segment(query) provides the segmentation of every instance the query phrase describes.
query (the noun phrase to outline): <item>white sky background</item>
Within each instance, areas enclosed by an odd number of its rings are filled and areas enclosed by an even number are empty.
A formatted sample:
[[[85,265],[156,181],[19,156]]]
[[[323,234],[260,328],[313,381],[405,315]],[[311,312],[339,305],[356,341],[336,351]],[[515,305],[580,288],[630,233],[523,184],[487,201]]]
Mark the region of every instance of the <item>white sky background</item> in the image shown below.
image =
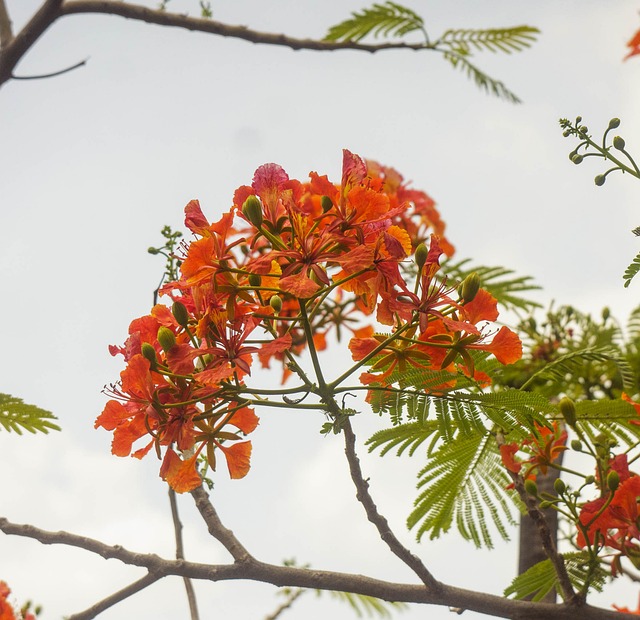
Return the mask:
[[[339,179],[342,147],[395,168],[436,199],[460,258],[471,257],[481,264],[504,265],[536,278],[545,288],[536,298],[545,303],[552,299],[596,312],[606,304],[623,320],[638,303],[638,282],[623,290],[621,274],[640,249],[630,229],[640,224],[638,180],[613,174],[601,189],[591,179],[604,168],[592,159],[575,168],[566,156],[576,143],[562,137],[556,120],[581,114],[596,137],[616,115],[631,151],[640,154],[640,57],[622,64],[626,42],[640,25],[637,0],[599,1],[405,0],[422,15],[432,36],[449,27],[476,28],[526,24],[539,27],[543,35],[531,50],[509,57],[479,54],[474,62],[525,100],[519,107],[486,95],[435,54],[394,52],[383,54],[298,52],[158,27],[107,16],[72,16],[55,23],[18,67],[20,76],[55,71],[90,56],[88,66],[56,79],[8,83],[0,92],[0,260],[2,345],[0,389],[55,412],[65,432],[45,437],[0,433],[0,514],[50,530],[65,529],[138,550],[173,556],[173,537],[165,486],[157,477],[158,462],[151,455],[142,462],[110,456],[111,434],[92,427],[104,404],[101,386],[117,378],[123,363],[109,356],[106,345],[123,342],[130,320],[147,312],[164,264],[145,250],[159,244],[162,225],[182,226],[182,208],[196,197],[211,220],[229,208],[235,187],[249,183],[258,164],[279,162],[292,177],[304,179],[311,169]],[[322,416],[264,412],[254,439],[253,469],[245,480],[231,482],[221,469],[212,498],[223,520],[259,559],[275,562],[293,557],[316,568],[359,572],[390,580],[416,580],[378,538],[354,498],[340,439],[319,436]],[[140,576],[143,572],[81,552],[5,536],[0,537],[0,578],[8,581],[20,601],[31,598],[45,606],[44,620],[79,611]],[[500,593],[514,575],[517,543],[497,544],[497,552],[480,554],[453,534],[435,544],[415,544],[404,523],[416,494],[414,485],[422,460],[368,457],[361,445],[361,458],[377,502],[401,538],[423,557],[438,579],[460,586]],[[369,3],[343,0],[271,2],[240,0],[212,3],[216,19],[296,36],[322,37],[328,27]],[[202,617],[263,618],[279,604],[273,587],[257,584],[197,583]],[[188,611],[180,579],[167,579],[103,614],[100,618],[187,618]],[[209,538],[187,495],[180,501],[189,560],[226,562],[228,556]],[[352,612],[324,595],[319,601],[310,593],[282,618],[353,618]],[[635,606],[637,587],[622,583],[597,601]],[[8,1],[14,22],[19,27],[39,4],[31,0]],[[400,618],[454,618],[446,609],[413,607]],[[360,443],[386,421],[363,416],[355,423]],[[198,4],[173,0],[169,8],[196,13]]]

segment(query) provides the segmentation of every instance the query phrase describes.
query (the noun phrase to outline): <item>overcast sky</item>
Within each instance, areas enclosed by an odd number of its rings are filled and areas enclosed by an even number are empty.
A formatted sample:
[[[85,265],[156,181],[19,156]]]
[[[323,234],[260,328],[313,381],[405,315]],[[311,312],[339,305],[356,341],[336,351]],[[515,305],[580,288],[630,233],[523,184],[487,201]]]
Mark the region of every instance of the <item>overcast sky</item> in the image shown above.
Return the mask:
[[[90,57],[86,67],[55,79],[5,84],[0,93],[0,257],[2,345],[0,389],[55,412],[64,432],[47,437],[0,433],[0,514],[50,530],[65,529],[138,550],[173,555],[172,531],[165,486],[157,477],[158,462],[151,455],[142,462],[110,456],[110,434],[92,427],[104,404],[101,386],[118,378],[122,360],[111,358],[106,346],[123,342],[130,320],[147,312],[164,265],[145,250],[159,243],[163,225],[182,226],[182,207],[196,197],[211,220],[229,208],[235,187],[249,183],[258,164],[279,162],[292,177],[304,179],[311,169],[339,179],[342,148],[393,166],[436,199],[460,258],[471,257],[480,264],[508,266],[542,284],[539,302],[570,303],[594,313],[607,304],[621,320],[637,305],[640,281],[623,290],[621,274],[640,249],[630,230],[640,224],[639,181],[619,174],[597,189],[591,179],[603,169],[591,160],[576,168],[566,157],[575,144],[562,138],[557,119],[581,114],[596,137],[616,115],[631,152],[640,152],[640,57],[623,63],[626,42],[640,25],[637,0],[491,0],[405,0],[424,17],[431,36],[449,27],[476,28],[529,24],[543,31],[533,49],[508,57],[479,54],[474,61],[524,99],[518,107],[486,95],[435,54],[391,52],[386,54],[296,52],[97,15],[67,17],[52,26],[16,70],[20,76],[54,71]],[[276,563],[291,557],[318,568],[360,572],[391,580],[416,580],[386,549],[354,501],[340,439],[317,434],[323,417],[264,412],[254,437],[253,469],[247,479],[232,482],[220,471],[212,498],[223,520],[258,558]],[[20,601],[30,597],[45,606],[44,620],[79,611],[140,576],[140,572],[77,550],[45,547],[31,540],[0,536],[0,578],[8,581]],[[452,534],[436,544],[416,543],[404,524],[412,505],[421,458],[367,457],[361,447],[363,465],[381,509],[404,541],[420,554],[438,579],[456,585],[500,593],[514,575],[516,543],[498,544],[493,554],[479,553]],[[368,4],[358,0],[292,1],[212,2],[216,19],[297,36],[322,37],[328,27]],[[263,618],[279,604],[273,587],[253,584],[196,584],[203,617]],[[182,583],[165,580],[103,614],[104,620],[136,617],[163,620],[188,617]],[[228,556],[209,538],[188,497],[180,498],[189,560],[226,562]],[[351,610],[309,593],[283,619],[353,618]],[[622,583],[597,601],[635,606],[638,588]],[[8,1],[17,28],[39,5],[33,0]],[[400,617],[439,620],[453,617],[447,610],[415,607]],[[355,425],[360,442],[388,421],[361,415]],[[197,13],[196,2],[172,0],[168,8]]]

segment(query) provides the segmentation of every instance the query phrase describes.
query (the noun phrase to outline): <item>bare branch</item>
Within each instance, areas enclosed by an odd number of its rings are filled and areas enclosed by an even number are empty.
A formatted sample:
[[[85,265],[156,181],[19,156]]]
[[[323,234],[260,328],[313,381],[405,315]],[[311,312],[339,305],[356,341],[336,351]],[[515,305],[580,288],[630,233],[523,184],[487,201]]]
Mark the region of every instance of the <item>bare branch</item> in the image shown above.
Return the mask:
[[[185,559],[182,532],[183,527],[179,517],[175,490],[169,487],[168,493],[169,497],[173,524],[174,524],[174,532],[176,543],[176,559],[180,560]],[[190,611],[191,620],[199,620],[199,616],[195,592],[191,580],[187,577],[183,577],[186,592]]]
[[[10,44],[13,38],[12,23],[6,5],[5,0],[0,0],[0,50]]]
[[[91,620],[102,612],[159,580],[163,576],[149,573],[142,578],[134,582],[122,589],[112,594],[84,611],[66,617],[66,620]]]
[[[64,74],[83,66],[88,62],[88,58],[64,69],[49,73],[29,76],[22,76],[12,75],[12,79],[21,80],[27,80],[44,79],[52,77],[56,77],[60,75]]]
[[[192,491],[191,494],[195,500],[196,506],[207,526],[210,534],[220,542],[232,556],[236,562],[243,563],[256,560],[237,539],[231,530],[227,529],[220,520],[215,509],[211,503],[205,490],[200,486]]]
[[[255,31],[245,26],[230,25],[206,18],[193,17],[150,8],[125,2],[110,0],[68,0],[63,4],[62,15],[68,15],[82,13],[104,13],[160,25],[180,28],[228,37],[237,38],[256,43],[283,46],[296,50],[334,51],[347,49],[371,52],[393,49],[402,49],[417,50],[434,49],[433,45],[425,43],[410,44],[406,43],[364,44],[360,43],[327,41],[312,39],[302,39],[280,34]]]
[[[345,447],[345,452],[349,465],[351,476],[357,490],[356,496],[365,509],[369,521],[375,525],[381,538],[389,547],[391,551],[416,573],[429,590],[436,592],[440,591],[441,585],[433,576],[419,558],[402,545],[390,528],[386,519],[379,512],[368,490],[368,482],[364,479],[357,455],[355,451],[355,436],[348,418],[344,421]]]
[[[586,604],[560,605],[513,600],[497,596],[440,584],[439,592],[431,591],[423,585],[393,583],[361,575],[273,565],[251,559],[243,563],[237,562],[230,565],[210,565],[180,560],[168,560],[153,554],[134,553],[120,546],[111,546],[96,540],[66,532],[49,532],[30,525],[10,523],[6,518],[0,518],[0,530],[7,534],[23,536],[37,540],[44,544],[60,544],[81,548],[104,557],[117,559],[127,564],[143,567],[157,577],[171,575],[216,581],[246,579],[274,585],[280,587],[293,587],[350,592],[374,597],[389,601],[449,606],[513,620],[575,620],[577,613],[581,620],[632,620],[636,615],[592,607]]]
[[[41,7],[32,18],[15,37],[12,38],[11,42],[0,49],[0,86],[12,78],[13,71],[18,62],[44,32],[60,15],[60,10],[63,0],[45,0]]]
[[[283,612],[290,608],[297,599],[306,592],[309,591],[301,588],[292,591],[287,597],[287,599],[276,608],[273,613],[266,616],[264,620],[277,620],[281,616]]]

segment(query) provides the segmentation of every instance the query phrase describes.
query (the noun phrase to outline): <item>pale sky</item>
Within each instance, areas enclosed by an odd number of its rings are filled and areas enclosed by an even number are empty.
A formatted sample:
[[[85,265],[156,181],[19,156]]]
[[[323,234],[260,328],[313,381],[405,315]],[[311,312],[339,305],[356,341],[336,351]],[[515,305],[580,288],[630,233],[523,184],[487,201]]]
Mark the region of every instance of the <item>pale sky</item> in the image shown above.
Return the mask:
[[[158,463],[151,455],[141,462],[110,455],[111,434],[92,428],[105,403],[101,387],[117,378],[123,365],[109,355],[107,345],[123,343],[130,320],[147,312],[164,264],[146,253],[165,224],[181,227],[184,204],[196,197],[212,221],[229,208],[235,187],[249,183],[258,164],[279,162],[292,177],[304,179],[311,169],[338,180],[342,147],[395,168],[436,200],[459,258],[472,257],[478,264],[503,265],[535,278],[545,289],[535,297],[544,304],[553,299],[596,313],[605,304],[622,320],[638,303],[640,280],[623,290],[622,274],[640,248],[630,230],[640,224],[640,182],[615,174],[599,189],[592,182],[603,166],[591,160],[575,168],[566,156],[576,144],[562,137],[557,118],[581,115],[596,137],[616,115],[630,151],[640,154],[640,57],[622,63],[626,42],[640,25],[638,1],[408,0],[404,3],[423,15],[431,36],[449,27],[478,28],[529,25],[542,29],[540,40],[528,51],[508,57],[479,54],[474,62],[524,99],[518,107],[484,94],[435,54],[393,52],[385,54],[296,52],[97,15],[67,17],[52,26],[15,71],[21,75],[54,71],[90,57],[87,66],[56,79],[8,83],[0,90],[0,276],[3,285],[1,390],[53,411],[64,431],[47,437],[0,433],[0,514],[50,530],[64,529],[140,551],[174,554],[166,487],[157,476]],[[355,500],[339,438],[319,436],[323,416],[264,412],[254,442],[253,470],[244,481],[232,481],[220,470],[212,498],[223,520],[259,559],[276,562],[293,557],[316,568],[358,572],[391,580],[416,580],[384,547]],[[363,440],[389,423],[363,411],[355,423],[363,466],[380,509],[402,540],[421,556],[438,579],[454,585],[500,593],[514,575],[517,543],[498,544],[495,552],[477,552],[453,532],[438,542],[417,544],[404,525],[416,495],[415,478],[423,459],[366,456]],[[44,606],[43,620],[78,612],[142,575],[141,571],[76,550],[44,546],[26,539],[0,536],[0,578],[8,581],[20,601],[31,598]],[[322,37],[327,28],[368,3],[352,0],[265,2],[212,2],[216,19],[296,36]],[[280,603],[273,587],[246,583],[197,583],[202,617],[262,619]],[[137,617],[164,620],[188,617],[181,580],[168,578],[101,615],[106,620]],[[188,496],[180,498],[188,560],[220,562],[228,557],[207,534]],[[307,594],[283,619],[354,618],[353,612],[324,595]],[[595,602],[636,606],[638,587],[621,582]],[[448,610],[415,606],[398,617],[442,620],[454,617]],[[20,26],[39,4],[33,0],[8,0],[15,26]],[[197,13],[197,2],[172,0],[168,8]]]

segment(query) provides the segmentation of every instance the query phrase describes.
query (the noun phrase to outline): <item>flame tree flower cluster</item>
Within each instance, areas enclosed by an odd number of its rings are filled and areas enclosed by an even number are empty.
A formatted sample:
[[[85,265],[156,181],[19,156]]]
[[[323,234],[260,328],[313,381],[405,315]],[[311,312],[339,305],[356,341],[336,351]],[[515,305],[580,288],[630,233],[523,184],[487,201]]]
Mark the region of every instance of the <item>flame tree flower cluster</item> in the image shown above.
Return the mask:
[[[471,276],[455,288],[438,276],[440,256],[455,251],[444,234],[445,227],[432,200],[425,193],[408,188],[397,171],[365,160],[345,150],[340,185],[312,171],[306,184],[290,178],[278,164],[266,164],[257,169],[250,185],[237,188],[230,211],[211,224],[195,200],[185,207],[185,224],[195,237],[180,256],[180,277],[164,285],[161,291],[171,305],[155,305],[150,314],[132,321],[125,345],[111,348],[112,355],[122,354],[126,363],[120,381],[106,390],[111,397],[94,425],[113,432],[112,453],[141,458],[153,448],[162,462],[160,474],[177,492],[189,491],[202,483],[196,461],[202,455],[214,470],[217,456],[224,456],[231,478],[245,477],[250,467],[251,442],[245,438],[259,425],[254,407],[314,408],[325,412],[335,424],[343,413],[336,396],[346,391],[345,382],[366,364],[370,368],[359,375],[360,386],[390,386],[394,371],[410,368],[444,371],[449,379],[436,389],[454,385],[460,376],[484,386],[492,380],[474,368],[473,351],[483,351],[507,365],[520,358],[522,350],[518,336],[507,328],[487,329],[498,316],[495,298],[480,288],[478,278]],[[349,346],[355,365],[331,382],[326,379],[317,354],[333,338],[339,342],[346,329],[352,334]],[[298,386],[267,391],[249,384],[254,364],[281,366],[283,382],[295,376]],[[389,328],[389,334],[374,334],[374,322]],[[312,394],[317,404],[301,402]],[[310,369],[302,363],[303,353],[308,357]]]

